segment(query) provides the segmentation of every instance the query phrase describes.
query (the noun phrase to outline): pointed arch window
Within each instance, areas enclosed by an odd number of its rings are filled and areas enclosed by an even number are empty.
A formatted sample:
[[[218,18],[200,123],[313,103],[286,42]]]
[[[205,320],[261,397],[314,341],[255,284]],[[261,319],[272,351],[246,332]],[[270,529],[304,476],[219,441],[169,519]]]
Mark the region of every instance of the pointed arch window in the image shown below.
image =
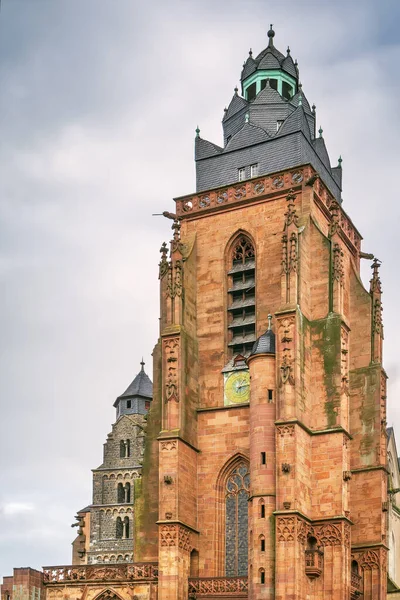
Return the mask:
[[[231,356],[243,355],[248,356],[256,339],[256,311],[255,278],[255,252],[253,244],[247,236],[241,234],[233,244],[230,259],[230,265],[228,274],[228,345]]]
[[[226,510],[225,525],[225,573],[227,577],[243,576],[247,576],[248,568],[248,502],[250,483],[250,476],[248,466],[245,462],[240,462],[231,472],[226,481],[225,490],[225,506]]]

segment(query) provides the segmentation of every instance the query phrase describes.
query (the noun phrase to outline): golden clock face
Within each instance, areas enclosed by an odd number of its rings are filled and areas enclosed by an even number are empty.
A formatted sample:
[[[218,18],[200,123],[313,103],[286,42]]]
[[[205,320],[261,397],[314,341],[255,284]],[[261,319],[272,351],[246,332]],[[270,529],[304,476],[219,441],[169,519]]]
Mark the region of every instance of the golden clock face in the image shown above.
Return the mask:
[[[225,374],[224,391],[224,406],[249,402],[250,398],[250,376],[249,371],[237,371]]]

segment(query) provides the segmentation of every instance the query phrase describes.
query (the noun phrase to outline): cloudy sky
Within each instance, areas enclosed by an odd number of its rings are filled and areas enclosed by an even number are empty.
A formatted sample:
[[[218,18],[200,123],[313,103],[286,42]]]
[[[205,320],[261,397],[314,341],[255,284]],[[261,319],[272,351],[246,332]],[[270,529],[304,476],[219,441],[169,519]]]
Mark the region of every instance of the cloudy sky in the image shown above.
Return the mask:
[[[170,238],[170,222],[151,214],[174,208],[170,198],[194,191],[193,138],[198,123],[203,137],[220,144],[223,109],[229,102],[250,46],[257,53],[266,46],[269,23],[274,23],[276,46],[284,52],[288,44],[299,63],[304,93],[314,103],[333,164],[341,153],[344,172],[344,206],[364,237],[364,250],[383,259],[382,271],[386,344],[385,365],[389,375],[389,424],[395,424],[400,435],[400,374],[398,358],[400,323],[396,313],[399,296],[397,252],[399,219],[400,51],[398,0],[168,0],[2,0],[0,16],[0,371],[0,575],[10,574],[13,566],[70,564],[74,512],[91,502],[91,469],[101,464],[102,446],[114,418],[113,399],[125,389],[139,369],[142,354],[151,375],[151,351],[157,337],[158,315],[157,266],[161,242]]]

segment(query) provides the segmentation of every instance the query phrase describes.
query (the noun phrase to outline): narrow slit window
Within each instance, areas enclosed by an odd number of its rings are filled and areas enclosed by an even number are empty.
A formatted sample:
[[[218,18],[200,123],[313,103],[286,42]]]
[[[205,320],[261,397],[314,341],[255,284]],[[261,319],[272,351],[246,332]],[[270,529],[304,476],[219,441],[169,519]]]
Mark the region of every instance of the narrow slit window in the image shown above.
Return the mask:
[[[268,402],[272,402],[273,400],[273,390],[270,390],[269,388],[268,393]]]
[[[261,463],[262,465],[266,465],[266,452],[261,452]]]
[[[265,505],[263,502],[260,507],[260,516],[261,518],[265,518]]]
[[[261,552],[265,552],[265,538],[261,537],[260,542],[260,550]]]
[[[260,569],[260,582],[261,584],[265,584],[265,571],[262,569]]]

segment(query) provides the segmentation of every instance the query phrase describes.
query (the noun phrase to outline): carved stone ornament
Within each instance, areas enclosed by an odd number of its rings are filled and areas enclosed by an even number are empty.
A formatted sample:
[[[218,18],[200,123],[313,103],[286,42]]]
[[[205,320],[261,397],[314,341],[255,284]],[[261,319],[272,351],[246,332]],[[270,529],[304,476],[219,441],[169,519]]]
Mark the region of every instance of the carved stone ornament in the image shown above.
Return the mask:
[[[189,579],[189,592],[190,596],[193,600],[196,598],[196,594],[213,595],[219,596],[222,594],[232,595],[238,593],[242,594],[248,591],[248,577],[228,577],[230,578],[221,577],[219,578],[193,578]]]
[[[382,310],[382,304],[380,300],[381,299],[376,298],[374,303],[373,310],[373,329],[375,333],[382,335],[383,333]]]
[[[343,260],[344,254],[340,247],[339,243],[335,243],[333,247],[333,259],[332,272],[333,280],[338,282],[342,287],[344,283],[344,269]]]
[[[315,526],[315,536],[323,546],[327,546],[340,545],[342,542],[342,533],[340,528],[333,524],[329,523],[318,526]]]
[[[294,333],[295,317],[288,317],[283,319],[279,322],[278,331],[279,339],[282,350],[282,358],[280,366],[280,381],[281,385],[288,383],[294,386],[293,367],[294,345]]]
[[[333,201],[330,206],[331,218],[331,222],[329,230],[329,235],[332,236],[340,229],[340,215],[341,211],[339,203],[337,201]]]
[[[166,359],[166,371],[165,392],[166,402],[173,399],[179,403],[178,367],[179,349],[179,338],[173,338],[171,339],[164,340],[164,351]]]
[[[373,262],[371,266],[373,273],[372,277],[370,281],[370,291],[371,293],[380,294],[382,293],[382,289],[381,282],[379,274],[379,268],[382,262],[378,260],[380,259],[374,258]]]
[[[297,228],[298,224],[298,217],[296,211],[295,205],[296,195],[293,190],[290,190],[288,195],[286,197],[287,202],[287,206],[285,216],[285,228],[289,227],[293,223]]]
[[[178,525],[162,525],[160,532],[160,543],[162,547],[172,547],[177,545],[178,535]]]
[[[277,522],[277,535],[278,541],[282,541],[286,542],[289,541],[293,541],[295,536],[295,517],[278,517]]]
[[[159,278],[162,279],[165,275],[167,273],[169,264],[167,258],[167,252],[168,254],[167,245],[164,241],[160,249],[161,256],[161,260],[159,264]]]
[[[295,429],[294,425],[278,425],[277,428],[277,432],[280,437],[284,437],[284,436],[288,435],[292,437],[294,434],[294,429]]]
[[[177,442],[174,440],[169,440],[165,441],[161,441],[161,449],[162,451],[176,449],[177,446]]]

